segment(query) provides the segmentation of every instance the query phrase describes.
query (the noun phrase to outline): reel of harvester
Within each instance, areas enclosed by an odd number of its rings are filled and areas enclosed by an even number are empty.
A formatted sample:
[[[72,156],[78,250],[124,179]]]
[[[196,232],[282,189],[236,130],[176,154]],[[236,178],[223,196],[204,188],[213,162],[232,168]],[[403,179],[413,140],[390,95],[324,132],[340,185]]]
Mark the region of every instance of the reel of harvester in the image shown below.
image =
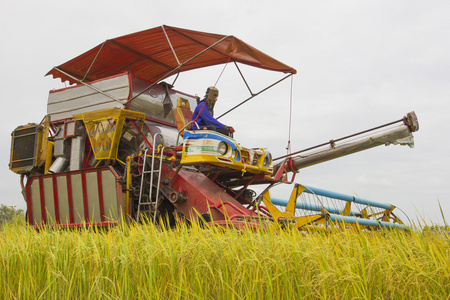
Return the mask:
[[[279,202],[275,202],[271,199],[270,192],[270,187],[265,190],[259,197],[259,202],[262,201],[265,205],[269,211],[273,218],[275,224],[279,224],[285,226],[292,226],[296,228],[300,228],[306,225],[314,223],[320,223],[326,225],[326,214],[324,210],[319,211],[319,213],[299,216],[296,212],[297,208],[297,200],[300,195],[306,188],[299,184],[295,184],[291,194],[288,201],[283,203],[285,208],[283,213],[275,204],[279,204]]]
[[[408,228],[397,215],[393,212],[396,207],[392,205],[373,201],[316,188],[304,186],[296,183],[288,200],[271,197],[270,190],[273,186],[268,187],[258,198],[258,204],[262,202],[269,211],[272,216],[274,223],[286,227],[293,227],[301,230],[318,229],[323,229],[329,227],[336,227],[357,228],[367,230],[374,230],[382,228],[399,229],[407,230]]]

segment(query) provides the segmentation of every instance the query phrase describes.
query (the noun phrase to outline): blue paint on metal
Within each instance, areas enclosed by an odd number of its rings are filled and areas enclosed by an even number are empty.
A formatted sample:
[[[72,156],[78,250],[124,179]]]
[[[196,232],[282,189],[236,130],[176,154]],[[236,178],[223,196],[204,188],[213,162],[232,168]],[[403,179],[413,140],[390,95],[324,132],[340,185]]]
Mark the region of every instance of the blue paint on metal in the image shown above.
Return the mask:
[[[298,202],[296,204],[296,208],[301,209],[320,212],[321,210],[321,206],[319,205],[310,204],[306,203]],[[288,200],[281,199],[275,198],[271,198],[271,202],[275,205],[283,206],[287,206]],[[342,214],[344,210],[335,209],[337,208],[325,207],[324,205],[324,209],[330,213],[337,214]],[[352,216],[360,214],[360,213],[351,210],[350,215]]]
[[[329,214],[329,216],[330,220],[336,223],[344,223],[357,224],[365,226],[378,226],[386,228],[394,228],[399,229],[408,230],[408,227],[402,224],[386,222],[382,221],[373,220],[354,217],[351,217],[333,214]]]
[[[367,205],[372,207],[376,207],[385,209],[389,210],[393,207],[389,204],[372,201],[360,198],[342,194],[317,188],[309,187],[305,186],[306,188],[305,192],[310,194],[314,194],[327,197],[343,200],[348,202],[352,202],[360,204]]]
[[[214,131],[202,130],[200,130],[195,132],[189,131],[185,131],[183,137],[185,139],[213,139],[227,142],[231,144],[235,144],[235,140],[231,138]]]
[[[231,151],[236,150],[237,150],[238,154],[236,158],[233,160],[238,161],[242,160],[241,159],[241,152],[236,143],[235,140],[219,133],[214,131],[203,130],[199,130],[195,132],[191,131],[184,131],[183,139],[185,140],[192,139],[190,140],[207,139],[218,140],[224,142],[230,147]]]

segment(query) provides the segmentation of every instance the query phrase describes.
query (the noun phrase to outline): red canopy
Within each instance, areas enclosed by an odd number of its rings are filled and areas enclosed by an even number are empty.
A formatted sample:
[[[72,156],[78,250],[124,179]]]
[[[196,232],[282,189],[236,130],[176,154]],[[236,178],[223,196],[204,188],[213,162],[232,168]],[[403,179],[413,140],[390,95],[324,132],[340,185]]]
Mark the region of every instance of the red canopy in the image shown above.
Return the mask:
[[[235,37],[195,31],[162,25],[164,26],[158,27],[108,40],[94,48],[67,62],[53,69],[46,74],[72,83],[76,83],[71,77],[62,73],[64,72],[87,82],[100,79],[120,73],[127,72],[149,81],[154,82],[161,79],[170,72],[175,73],[225,63],[231,59],[237,62],[264,69],[295,74],[295,69],[280,62],[249,45]],[[218,41],[219,43],[194,59],[189,60]],[[173,70],[179,67],[175,72]]]

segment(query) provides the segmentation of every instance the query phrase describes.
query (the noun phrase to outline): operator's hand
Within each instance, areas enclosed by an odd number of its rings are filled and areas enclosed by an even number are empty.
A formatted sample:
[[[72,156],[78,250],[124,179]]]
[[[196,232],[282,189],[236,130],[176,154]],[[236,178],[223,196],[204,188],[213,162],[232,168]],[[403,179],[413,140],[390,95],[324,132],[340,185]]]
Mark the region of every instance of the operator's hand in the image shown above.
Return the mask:
[[[234,133],[235,131],[233,127],[228,126],[224,126],[224,130],[230,133]]]

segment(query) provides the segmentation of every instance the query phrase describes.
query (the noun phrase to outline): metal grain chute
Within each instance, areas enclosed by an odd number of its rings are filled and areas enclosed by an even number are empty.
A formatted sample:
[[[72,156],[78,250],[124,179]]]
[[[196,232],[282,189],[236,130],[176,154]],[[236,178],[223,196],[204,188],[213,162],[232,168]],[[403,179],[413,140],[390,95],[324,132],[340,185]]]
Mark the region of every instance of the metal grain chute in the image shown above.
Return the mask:
[[[354,134],[312,147],[275,159],[275,160],[288,157],[290,160],[286,160],[274,165],[274,172],[276,172],[283,164],[288,171],[296,172],[297,170],[317,164],[368,149],[382,145],[407,145],[412,148],[414,147],[414,138],[412,133],[418,130],[419,126],[416,114],[412,111],[400,120],[396,121]],[[401,122],[402,124],[396,125]],[[369,133],[366,135],[362,134]]]

